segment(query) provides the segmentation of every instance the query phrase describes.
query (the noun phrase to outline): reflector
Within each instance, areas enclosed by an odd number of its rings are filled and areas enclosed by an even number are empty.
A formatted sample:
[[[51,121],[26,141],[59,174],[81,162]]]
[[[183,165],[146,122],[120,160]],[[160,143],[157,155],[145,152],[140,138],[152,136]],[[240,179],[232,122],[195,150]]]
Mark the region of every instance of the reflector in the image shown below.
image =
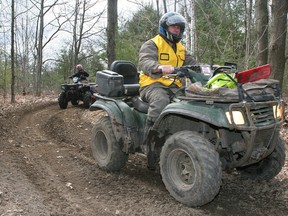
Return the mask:
[[[268,78],[271,74],[271,69],[272,69],[271,65],[267,64],[258,67],[243,71],[239,72],[238,71],[235,75],[237,79],[238,83],[244,83],[256,81],[261,79]]]

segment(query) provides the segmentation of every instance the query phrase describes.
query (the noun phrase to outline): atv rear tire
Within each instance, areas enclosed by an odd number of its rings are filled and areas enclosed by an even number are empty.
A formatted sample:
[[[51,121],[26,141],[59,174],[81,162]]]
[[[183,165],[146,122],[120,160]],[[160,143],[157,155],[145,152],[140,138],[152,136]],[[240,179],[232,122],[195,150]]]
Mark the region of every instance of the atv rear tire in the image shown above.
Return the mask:
[[[65,92],[61,92],[59,95],[58,100],[59,105],[61,109],[66,109],[68,105],[68,102],[66,97],[66,93]]]
[[[108,116],[101,116],[97,121],[94,126],[92,130],[92,140],[91,145],[92,153],[99,167],[104,170],[109,171],[117,171],[124,167],[128,160],[128,154],[127,154],[121,150],[120,142],[117,141],[114,134],[110,120]]]
[[[285,163],[285,157],[286,159],[285,150],[285,143],[284,141],[280,136],[277,141],[277,143],[273,152],[267,157],[261,161],[256,164],[241,168],[238,168],[238,171],[240,171],[241,177],[247,179],[257,180],[262,181],[266,181],[270,180],[276,176],[281,170]]]
[[[85,92],[84,96],[83,97],[83,104],[84,108],[89,108],[91,106],[92,102],[92,96],[91,92]]]
[[[188,206],[194,207],[201,206],[208,203],[213,200],[218,193],[220,189],[222,174],[221,164],[220,162],[219,155],[216,151],[214,146],[206,139],[197,133],[189,131],[180,131],[168,138],[163,147],[160,156],[160,170],[163,182],[171,195],[178,201]]]

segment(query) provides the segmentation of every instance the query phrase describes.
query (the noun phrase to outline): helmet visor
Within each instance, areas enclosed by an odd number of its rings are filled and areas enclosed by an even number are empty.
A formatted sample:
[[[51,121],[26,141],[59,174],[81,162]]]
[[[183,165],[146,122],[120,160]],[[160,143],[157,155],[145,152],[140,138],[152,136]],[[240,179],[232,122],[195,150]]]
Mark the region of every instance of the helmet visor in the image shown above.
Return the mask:
[[[178,25],[182,27],[185,27],[186,23],[186,22],[185,18],[180,15],[173,15],[175,16],[171,16],[167,18],[166,22],[167,26],[174,25]]]

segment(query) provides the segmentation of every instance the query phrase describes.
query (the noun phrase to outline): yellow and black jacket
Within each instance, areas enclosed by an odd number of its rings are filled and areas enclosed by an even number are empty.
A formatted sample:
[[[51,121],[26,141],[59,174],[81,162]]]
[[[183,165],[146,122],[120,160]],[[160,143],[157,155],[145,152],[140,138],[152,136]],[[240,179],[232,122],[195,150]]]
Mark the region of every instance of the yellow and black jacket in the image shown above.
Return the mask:
[[[153,60],[155,62],[153,66],[155,67],[159,65],[171,65],[175,67],[179,67],[183,65],[185,60],[185,48],[180,42],[175,44],[176,46],[175,52],[169,44],[161,35],[157,35],[148,42],[141,47],[140,52],[140,59],[139,63],[143,62],[141,63],[153,64]],[[183,86],[180,80],[173,78],[169,78],[164,76],[156,77],[151,76],[151,72],[146,71],[144,66],[142,72],[140,75],[140,86],[141,88],[158,82],[165,86],[169,86],[173,83],[179,87]],[[153,49],[153,45],[151,42],[151,40],[154,44],[155,49]],[[151,53],[155,51],[155,54]],[[152,56],[150,60],[150,56]],[[155,61],[157,58],[157,62]],[[142,57],[141,55],[142,50]]]

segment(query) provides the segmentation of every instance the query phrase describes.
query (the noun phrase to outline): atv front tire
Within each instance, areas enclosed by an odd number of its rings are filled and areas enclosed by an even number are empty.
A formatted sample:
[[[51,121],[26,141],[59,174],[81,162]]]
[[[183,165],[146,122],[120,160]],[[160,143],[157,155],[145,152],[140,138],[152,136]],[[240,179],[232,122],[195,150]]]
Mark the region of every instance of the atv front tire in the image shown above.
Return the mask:
[[[168,138],[163,147],[160,156],[160,170],[163,182],[171,195],[178,201],[188,206],[194,207],[201,206],[208,203],[213,200],[218,193],[220,189],[222,174],[221,164],[220,162],[219,155],[216,151],[214,146],[206,139],[197,133],[189,131],[180,131]]]
[[[65,92],[61,92],[59,95],[58,100],[59,105],[61,109],[66,109],[68,105],[68,102],[66,97],[66,93]]]
[[[241,177],[245,179],[249,179],[262,181],[266,181],[270,180],[276,176],[281,170],[285,163],[285,157],[286,159],[285,150],[285,145],[284,141],[280,136],[277,141],[277,143],[273,152],[267,157],[261,161],[256,164],[255,164],[241,168],[238,168],[238,171],[240,171]]]
[[[92,130],[92,140],[91,145],[92,153],[99,167],[104,170],[113,172],[119,170],[125,166],[128,160],[128,154],[127,154],[120,149],[122,149],[120,143],[116,140],[109,117],[107,116],[101,116],[97,121],[94,126]]]

